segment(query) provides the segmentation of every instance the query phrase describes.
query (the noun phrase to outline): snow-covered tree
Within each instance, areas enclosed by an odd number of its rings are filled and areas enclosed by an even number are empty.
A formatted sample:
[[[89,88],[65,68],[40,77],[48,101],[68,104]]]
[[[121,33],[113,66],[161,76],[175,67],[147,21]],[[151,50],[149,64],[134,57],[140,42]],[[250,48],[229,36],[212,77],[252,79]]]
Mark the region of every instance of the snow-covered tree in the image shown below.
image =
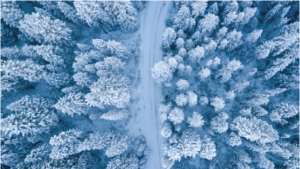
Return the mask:
[[[215,15],[218,15],[219,11],[219,8],[217,2],[214,3],[209,7],[207,11],[209,11],[207,12]]]
[[[93,83],[90,87],[90,92],[85,96],[87,104],[102,109],[106,106],[112,105],[118,108],[124,108],[129,104],[131,97],[131,90],[129,86],[128,79],[125,77],[119,77],[113,76],[109,77],[102,77],[97,81]]]
[[[66,18],[70,20],[74,23],[78,23],[79,19],[76,13],[76,12],[75,8],[62,1],[58,1],[57,4],[57,5],[60,10],[65,16]]]
[[[175,15],[174,20],[174,25],[180,29],[184,30],[182,31],[187,31],[191,30],[191,29],[195,24],[195,19],[191,17],[191,13],[190,10],[187,6],[181,6],[181,7],[177,14]]]
[[[86,102],[85,101],[84,94],[80,93],[68,93],[70,94],[66,95],[59,100],[53,107],[65,114],[71,115],[72,116],[75,114],[82,115],[80,114],[85,114],[85,116],[88,112],[88,108],[89,109]]]
[[[189,84],[187,80],[181,79],[176,83],[178,90],[186,90],[189,86]]]
[[[232,128],[237,131],[239,136],[250,140],[251,142],[256,141],[260,143],[269,143],[278,140],[279,138],[277,131],[272,128],[273,127],[264,121],[259,119],[258,119],[255,117],[249,120],[249,119],[239,116],[233,120]]]
[[[178,55],[182,57],[186,57],[187,56],[187,52],[185,48],[180,48],[178,52]]]
[[[230,117],[224,112],[219,113],[216,117],[212,118],[212,119],[210,123],[210,127],[213,128],[211,129],[218,133],[222,133],[227,131],[228,127],[228,123],[225,121]]]
[[[267,169],[274,169],[275,167],[276,166],[272,163],[274,162],[272,162],[266,158],[264,154],[259,154],[258,161],[259,159],[258,164],[258,165],[260,168]]]
[[[256,13],[257,9],[256,7],[252,8],[248,7],[244,9],[244,16],[243,20],[241,24],[247,24],[252,17],[254,17],[255,13]]]
[[[225,96],[226,94],[226,99],[232,100],[235,96],[235,94],[233,90],[232,90],[228,92],[226,92]]]
[[[230,134],[230,136],[229,145],[233,147],[236,146],[238,146],[242,144],[242,140],[241,139],[238,135],[233,132]]]
[[[192,7],[192,14],[194,17],[195,18],[200,17],[198,16],[203,16],[207,7],[207,2],[203,1],[197,1],[195,3],[194,1],[191,5]]]
[[[171,160],[164,156],[162,160],[162,166],[167,169],[171,169],[172,167],[175,163],[175,161],[173,160]]]
[[[235,83],[232,88],[233,91],[240,93],[243,91],[244,91],[244,89],[250,85],[250,82],[248,81],[244,81],[240,83]]]
[[[167,62],[168,62],[168,64],[172,71],[173,73],[175,71],[178,65],[178,63],[175,57],[170,57],[172,58],[169,58]]]
[[[290,118],[298,114],[299,113],[299,109],[295,105],[286,103],[280,103],[271,106],[272,112],[270,115],[270,117],[271,121],[279,123],[283,125],[287,123],[289,122],[286,119]]]
[[[167,64],[163,61],[159,61],[159,62],[155,64],[153,68],[151,69],[152,73],[152,76],[156,83],[160,86],[165,83],[170,82],[173,77],[172,71],[171,70],[168,64]]]
[[[176,33],[173,28],[168,27],[163,34],[162,44],[161,44],[163,49],[166,50],[170,50],[170,47],[175,43],[176,39]]]
[[[77,12],[77,16],[82,20],[86,22],[89,26],[99,26],[103,28],[105,31],[106,29],[111,30],[112,28],[110,27],[114,25],[113,24],[110,17],[109,16],[106,11],[103,10],[100,3],[95,1],[74,1],[74,5]]]
[[[195,45],[192,39],[188,39],[187,41],[186,39],[185,48],[187,51],[192,51],[190,50],[194,49]]]
[[[197,94],[193,93],[195,92],[189,91],[187,93],[188,99],[189,107],[193,107],[197,105],[197,102],[198,98]]]
[[[199,103],[202,105],[205,105],[209,103],[209,101],[207,97],[203,96],[202,95],[199,99]]]
[[[176,41],[176,47],[179,49],[184,48],[185,44],[185,43],[184,39],[180,38],[179,37]]]
[[[114,40],[111,40],[105,41],[101,39],[93,39],[93,41],[92,42],[94,47],[99,50],[105,54],[109,56],[115,56],[119,58],[123,58],[127,59],[129,56],[129,52],[124,45],[121,44],[121,43]]]
[[[127,155],[117,156],[110,160],[107,165],[106,169],[138,169],[139,167],[139,161],[138,157],[134,154],[131,154]]]
[[[260,30],[255,30],[249,34],[246,38],[246,42],[248,42],[252,43],[256,42],[258,38],[260,38],[263,31],[262,29]]]
[[[227,32],[226,38],[228,42],[227,47],[227,51],[231,51],[236,48],[239,44],[241,40],[242,36],[242,33],[241,32],[237,32],[234,28],[234,30],[228,33]]]
[[[211,74],[211,73],[210,69],[206,68],[201,67],[203,68],[202,69],[198,74],[202,80],[203,79],[204,79],[210,76]]]
[[[63,22],[58,19],[53,20],[46,16],[41,15],[38,13],[34,13],[30,15],[29,14],[25,14],[24,19],[19,22],[20,24],[19,28],[24,35],[29,39],[33,39],[39,42],[40,43],[49,43],[59,45],[73,46],[73,44],[71,34],[72,32],[70,28]]]
[[[82,140],[85,136],[84,132],[76,129],[72,129],[70,130],[61,132],[58,136],[54,135],[53,138],[52,136],[49,142],[52,147],[51,153],[50,154],[50,158],[55,159],[62,159],[70,156],[71,155],[76,154],[80,152],[80,150],[78,147],[82,142]]]
[[[265,74],[264,76],[266,80],[267,80],[274,76],[278,71],[282,71],[290,64],[294,62],[298,58],[299,54],[299,48],[293,48],[288,51],[280,58],[275,59],[271,64],[267,70],[266,69]]]
[[[162,125],[162,128],[160,132],[162,136],[162,137],[167,138],[168,138],[172,135],[172,131],[170,123],[166,122]]]
[[[126,120],[129,116],[129,112],[127,110],[123,109],[121,110],[112,110],[108,112],[101,115],[100,118],[102,119],[114,121],[121,120]]]
[[[201,140],[199,135],[194,131],[190,129],[191,130],[188,130],[184,131],[181,137],[180,142],[182,146],[182,150],[181,152],[184,157],[191,157],[195,158],[195,157],[199,152],[201,149]]]
[[[270,22],[271,18],[272,20],[274,16],[275,17],[278,13],[281,8],[282,8],[282,4],[280,3],[277,4],[277,5],[273,7],[270,11],[269,10],[267,14],[264,18],[264,23]]]
[[[187,122],[189,123],[189,127],[194,127],[198,128],[196,127],[201,127],[203,126],[205,121],[201,118],[203,118],[203,116],[197,112],[196,113],[194,110],[193,115],[192,117],[187,117]]]
[[[177,94],[175,101],[178,106],[183,106],[187,105],[189,100],[187,99],[189,99],[188,96],[187,96],[184,94],[179,94],[178,96]]]
[[[121,29],[126,32],[132,32],[136,31],[139,27],[140,26],[139,23],[137,16],[137,10],[135,9],[130,1],[103,1],[105,2],[100,2],[103,6],[103,8],[107,13],[110,17],[112,22],[117,25],[120,25]]]
[[[47,83],[51,86],[56,87],[54,88],[59,88],[63,86],[68,84],[70,82],[70,78],[69,74],[65,72],[57,73],[51,72],[53,73],[48,73],[44,75],[44,78]]]
[[[232,11],[230,12],[225,16],[224,20],[223,25],[228,26],[232,23],[236,21],[237,17],[236,11]]]
[[[199,24],[198,29],[203,32],[207,32],[210,33],[216,28],[219,23],[219,17],[213,14],[209,13],[205,15],[204,18],[199,21]]]
[[[188,52],[189,58],[190,61],[195,62],[199,62],[200,60],[200,59],[204,58],[205,54],[205,51],[203,47],[197,46],[197,47],[193,49]]]
[[[7,109],[11,111],[20,112],[26,112],[30,110],[50,110],[53,104],[53,100],[43,97],[37,96],[39,95],[34,95],[30,96],[26,95],[19,100],[9,104],[9,105],[6,106],[6,110]]]
[[[184,114],[182,110],[182,109],[176,107],[172,110],[171,111],[168,116],[168,119],[174,123],[175,124],[180,124],[184,119]]]
[[[28,59],[28,60],[23,61],[17,60],[11,60],[3,61],[1,65],[2,67],[2,71],[6,73],[5,74],[10,76],[19,77],[24,78],[22,79],[27,80],[30,82],[36,82],[43,78],[44,74],[44,67],[43,65],[39,65]]]
[[[216,149],[215,145],[213,141],[211,141],[209,137],[205,136],[202,140],[201,146],[201,150],[199,154],[200,156],[200,158],[204,158],[208,160],[212,160],[212,158],[216,156]]]
[[[28,136],[29,133],[32,136],[38,135],[44,133],[48,133],[51,126],[56,125],[58,121],[58,118],[56,114],[51,110],[44,110],[40,109],[36,108],[38,109],[28,109],[27,111],[23,111],[19,113],[9,115],[9,116],[3,119],[2,118],[1,127],[1,131],[2,131],[4,135],[8,135],[10,137],[13,135],[17,135],[22,134],[23,137]]]
[[[123,136],[125,137],[119,135],[115,135],[111,140],[105,153],[108,158],[109,156],[109,158],[114,156],[119,155],[126,151],[128,149],[129,145],[128,141],[127,140],[127,136]]]
[[[225,107],[225,103],[223,99],[219,97],[214,97],[211,102],[210,105],[214,107],[215,111],[218,111],[224,108]]]
[[[77,85],[84,87],[89,87],[94,81],[94,80],[93,76],[90,75],[86,72],[79,72],[75,74],[74,73],[73,78]]]
[[[26,155],[26,158],[23,160],[27,163],[34,163],[41,162],[47,159],[49,155],[51,152],[51,148],[50,144],[46,143],[44,143],[44,144],[37,148],[31,150],[30,154]]]
[[[1,18],[6,24],[12,26],[10,27],[14,27],[18,28],[19,26],[19,21],[22,20],[23,16],[24,16],[24,12],[20,9],[19,5],[14,1],[1,1]]]

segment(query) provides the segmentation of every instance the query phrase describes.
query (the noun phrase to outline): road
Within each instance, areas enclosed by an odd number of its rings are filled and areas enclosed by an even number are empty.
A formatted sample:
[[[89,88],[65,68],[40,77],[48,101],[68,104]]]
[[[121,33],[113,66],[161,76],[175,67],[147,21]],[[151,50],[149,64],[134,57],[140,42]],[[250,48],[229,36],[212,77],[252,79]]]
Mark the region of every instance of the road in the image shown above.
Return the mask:
[[[163,140],[159,132],[160,128],[160,121],[159,116],[157,110],[161,96],[161,91],[159,87],[155,84],[151,76],[151,69],[155,63],[161,60],[163,53],[160,47],[162,35],[166,28],[165,23],[165,19],[167,18],[168,10],[172,4],[172,2],[150,1],[146,9],[145,9],[139,14],[140,20],[141,25],[138,33],[141,35],[142,42],[140,47],[141,51],[139,66],[139,69],[141,73],[141,81],[139,87],[140,94],[140,98],[131,108],[132,110],[137,112],[137,116],[134,122],[130,122],[131,132],[135,129],[139,129],[139,132],[145,136],[148,145],[151,151],[149,155],[148,160],[146,166],[147,169],[158,169],[163,168],[161,164],[161,160],[163,156],[162,150]]]

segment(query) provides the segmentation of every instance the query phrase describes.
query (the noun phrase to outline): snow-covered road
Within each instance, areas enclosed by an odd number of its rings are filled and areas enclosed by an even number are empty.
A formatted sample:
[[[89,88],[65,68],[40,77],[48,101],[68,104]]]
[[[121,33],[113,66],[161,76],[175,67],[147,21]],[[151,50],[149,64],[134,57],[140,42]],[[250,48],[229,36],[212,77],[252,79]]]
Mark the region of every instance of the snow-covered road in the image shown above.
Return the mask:
[[[142,42],[140,47],[141,53],[139,65],[139,69],[141,72],[141,82],[139,86],[140,94],[140,100],[131,107],[132,111],[137,111],[137,116],[134,121],[130,121],[131,132],[137,130],[146,137],[147,143],[151,151],[147,163],[146,168],[151,169],[157,169],[164,168],[161,166],[162,152],[162,148],[163,140],[159,133],[160,121],[159,116],[157,110],[161,96],[161,91],[154,82],[151,76],[151,69],[155,63],[162,59],[163,54],[160,47],[162,35],[166,28],[165,24],[165,20],[167,17],[169,7],[173,3],[160,1],[154,2],[150,1],[146,9],[143,10],[140,14],[140,19],[141,25],[138,33],[141,35]]]

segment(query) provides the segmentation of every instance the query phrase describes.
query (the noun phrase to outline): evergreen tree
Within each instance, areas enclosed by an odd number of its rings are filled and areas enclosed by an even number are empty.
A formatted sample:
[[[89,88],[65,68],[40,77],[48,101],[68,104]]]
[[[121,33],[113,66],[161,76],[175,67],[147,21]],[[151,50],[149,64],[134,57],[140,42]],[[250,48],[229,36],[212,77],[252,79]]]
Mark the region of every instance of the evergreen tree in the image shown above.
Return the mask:
[[[224,108],[225,106],[224,100],[223,99],[219,97],[214,97],[216,98],[213,98],[210,104],[211,105],[214,107],[215,111],[218,111]]]
[[[198,29],[203,32],[206,32],[211,33],[215,28],[216,30],[216,28],[219,23],[219,17],[213,14],[209,13],[205,15],[204,18],[199,21],[199,24]]]
[[[190,31],[195,24],[195,19],[191,17],[191,13],[189,8],[186,6],[181,6],[180,10],[178,12],[174,18],[174,25],[180,29],[182,29],[184,31]]]
[[[103,1],[105,2],[101,2],[103,6],[103,8],[107,13],[113,22],[115,24],[120,25],[121,29],[126,32],[135,32],[139,27],[140,26],[137,18],[137,12],[130,1]]]
[[[170,123],[166,122],[162,125],[162,128],[160,132],[162,136],[162,137],[167,138],[168,138],[172,135],[172,131]]]
[[[208,13],[215,14],[213,15],[218,15],[219,11],[219,10],[217,2],[213,3],[208,9]]]
[[[215,145],[213,141],[211,141],[209,137],[205,136],[202,140],[201,146],[201,150],[199,154],[200,156],[200,158],[204,158],[208,160],[212,160],[212,158],[216,156],[216,150]]]
[[[210,123],[210,126],[215,132],[220,133],[226,132],[228,128],[228,123],[225,121],[230,117],[224,112],[219,113],[221,114],[217,114],[219,115],[213,118],[212,119]]]
[[[117,156],[110,160],[107,165],[106,169],[138,169],[139,167],[139,161],[138,157],[134,154],[131,154],[127,155]]]
[[[168,82],[172,80],[173,76],[172,72],[168,64],[167,64],[163,61],[159,61],[161,62],[156,63],[152,69],[151,68],[152,73],[152,77],[157,84],[161,86],[163,84]]]
[[[125,77],[117,77],[113,76],[109,77],[102,77],[97,81],[93,83],[90,87],[90,92],[85,96],[87,104],[102,109],[106,106],[112,105],[118,108],[124,108],[129,104],[131,97],[130,86],[129,88],[128,79]]]
[[[205,121],[202,119],[203,117],[202,115],[194,111],[193,114],[193,116],[192,117],[188,117],[187,120],[188,124],[189,122],[189,127],[193,127],[198,128],[196,127],[201,127],[203,126]]]
[[[189,86],[189,84],[187,80],[181,79],[176,83],[178,90],[186,90]]]
[[[86,22],[89,26],[96,26],[100,27],[105,30],[104,31],[108,30],[110,31],[113,29],[110,27],[114,26],[110,17],[107,12],[102,9],[100,2],[94,1],[74,1],[74,5],[77,12],[77,16],[82,20]]]
[[[34,13],[30,15],[29,14],[25,14],[24,19],[19,22],[20,24],[20,28],[21,32],[25,34],[26,37],[30,40],[35,40],[39,42],[40,43],[49,43],[57,45],[64,45],[72,47],[74,45],[72,41],[71,34],[71,29],[67,27],[67,25],[63,22],[57,19],[53,20],[46,16],[41,15],[37,13]]]
[[[170,50],[170,47],[175,43],[176,37],[176,31],[175,33],[174,29],[170,28],[167,28],[163,34],[162,44],[161,44],[163,49],[166,50]]]
[[[195,18],[200,17],[198,16],[203,16],[207,7],[207,2],[203,1],[198,1],[196,2],[195,2],[191,4],[192,8],[192,14],[194,17]]]
[[[76,14],[76,10],[71,6],[64,2],[60,1],[59,2],[58,0],[57,5],[60,11],[64,14],[66,18],[70,20],[74,23],[78,23],[79,19],[77,15]]]
[[[100,118],[102,119],[114,121],[120,120],[124,120],[128,119],[129,115],[129,112],[127,110],[123,109],[124,110],[112,110],[108,112],[101,115]]]
[[[83,142],[81,141],[84,137],[84,133],[81,131],[76,129],[72,129],[70,130],[61,132],[59,135],[51,137],[50,142],[49,142],[52,147],[51,153],[50,154],[50,158],[55,159],[61,159],[69,157],[71,155],[76,154],[80,152],[78,148],[78,146]]]
[[[18,4],[14,1],[1,1],[1,19],[8,25],[12,27],[14,27],[18,28],[19,26],[19,21],[24,17],[24,13],[20,8]]]
[[[85,116],[88,112],[88,108],[87,103],[86,103],[84,98],[84,94],[80,93],[74,94],[76,93],[68,93],[70,94],[66,95],[59,100],[53,107],[65,114],[73,116],[75,114],[79,114],[77,115],[85,114]]]
[[[188,97],[187,96],[183,94],[179,94],[178,96],[177,94],[175,101],[177,105],[181,107],[187,105],[188,101]]]
[[[187,92],[188,100],[189,107],[193,107],[197,105],[197,102],[198,98],[197,94],[193,93],[195,92],[189,91]]]
[[[182,109],[175,107],[170,113],[169,112],[168,119],[174,123],[175,124],[180,124],[184,119],[184,114],[182,110]]]
[[[195,62],[195,61],[199,62],[200,60],[201,59],[205,57],[205,51],[203,47],[197,46],[197,47],[188,52],[189,57],[190,61]]]
[[[57,124],[58,120],[58,118],[56,114],[51,110],[44,110],[36,108],[37,109],[30,109],[16,114],[12,114],[2,120],[1,127],[2,132],[6,135],[10,137],[13,135],[17,135],[22,134],[23,137],[30,135],[33,136],[44,133],[48,133],[50,129],[50,127]]]
[[[5,72],[6,75],[14,77],[20,77],[30,82],[36,82],[43,78],[44,74],[44,67],[43,65],[39,65],[28,59],[29,60],[22,61],[16,60],[18,61],[13,60],[9,60],[5,61],[2,62],[2,71]]]

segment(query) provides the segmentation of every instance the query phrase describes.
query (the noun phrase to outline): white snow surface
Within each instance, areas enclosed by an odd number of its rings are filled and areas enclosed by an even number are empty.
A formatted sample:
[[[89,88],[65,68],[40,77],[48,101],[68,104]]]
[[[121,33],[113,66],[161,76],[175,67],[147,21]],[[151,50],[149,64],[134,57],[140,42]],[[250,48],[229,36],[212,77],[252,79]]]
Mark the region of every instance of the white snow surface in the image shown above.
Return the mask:
[[[141,72],[141,81],[137,89],[140,91],[140,99],[131,105],[131,111],[136,112],[136,116],[132,118],[127,126],[130,134],[131,133],[135,135],[139,133],[144,135],[151,152],[149,155],[147,163],[145,168],[154,169],[158,169],[163,168],[161,164],[163,139],[159,132],[160,121],[158,111],[158,107],[161,96],[161,91],[159,87],[155,85],[153,80],[151,76],[151,69],[155,63],[162,59],[163,53],[160,46],[162,39],[162,35],[166,28],[165,21],[167,17],[168,11],[172,4],[172,2],[154,1],[150,1],[146,9],[145,9],[139,14],[141,26],[137,33],[141,35],[142,42],[140,47],[141,51],[140,60],[138,68]]]

